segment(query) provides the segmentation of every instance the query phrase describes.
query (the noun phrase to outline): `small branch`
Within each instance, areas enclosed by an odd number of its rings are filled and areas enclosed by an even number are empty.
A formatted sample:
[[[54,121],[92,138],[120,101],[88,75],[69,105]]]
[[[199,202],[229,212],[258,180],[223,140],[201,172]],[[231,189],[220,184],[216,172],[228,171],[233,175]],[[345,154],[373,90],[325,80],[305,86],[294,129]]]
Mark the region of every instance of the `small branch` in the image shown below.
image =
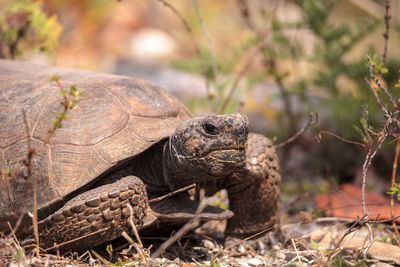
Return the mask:
[[[390,13],[389,15],[390,7],[390,0],[385,0],[385,14],[384,18],[385,24],[385,33],[383,34],[384,40],[384,51],[382,55],[382,60],[384,65],[386,63],[387,53],[388,48],[389,30],[390,25],[389,22],[391,18]]]
[[[318,123],[318,114],[316,113],[311,112],[309,115],[309,120],[307,124],[294,135],[285,141],[274,146],[276,148],[280,148],[294,141],[295,140],[306,131],[309,127]]]
[[[391,188],[393,188],[395,185],[398,161],[400,152],[400,135],[397,139],[395,151],[395,156],[393,161],[392,170]],[[390,194],[390,216],[393,217],[394,215],[394,194]],[[398,243],[400,243],[400,234],[397,228],[396,222],[397,221],[393,220],[392,223],[394,230],[395,234],[397,238]]]
[[[90,249],[90,251],[99,261],[108,266],[112,266],[112,263],[108,261],[103,257],[95,251],[92,249]]]
[[[244,66],[236,76],[233,83],[228,92],[227,96],[226,96],[222,105],[219,113],[223,114],[228,104],[237,88],[238,85],[241,79],[244,75],[250,68],[257,54],[263,46],[265,41],[269,35],[270,29],[272,23],[275,18],[279,5],[280,1],[278,0],[275,6],[269,21],[269,25],[259,38],[257,47],[255,49],[250,55]]]
[[[21,213],[16,223],[13,228],[9,228],[11,229],[10,235],[9,233],[8,237],[9,237],[13,234],[17,232],[21,224],[23,219],[26,212],[26,207],[24,207],[24,209]],[[8,224],[10,224],[9,221]],[[9,226],[11,227],[11,225]]]
[[[214,262],[217,257],[225,250],[229,249],[246,241],[253,238],[258,236],[269,231],[275,227],[276,226],[272,226],[257,233],[240,240],[230,245],[222,250],[212,257],[211,262]]]
[[[381,147],[388,134],[385,132],[378,140],[377,142],[377,146],[373,149],[369,148],[363,165],[362,174],[362,210],[364,216],[366,213],[365,193],[366,183],[366,177],[369,166],[370,168],[371,163],[377,152]]]
[[[110,229],[110,227],[102,229],[100,229],[94,232],[89,233],[78,237],[71,240],[66,241],[62,243],[54,245],[54,246],[44,249],[44,251],[50,251],[54,249],[57,249],[64,246],[69,244],[83,239],[87,237],[92,236],[99,233],[106,231]]]
[[[238,5],[240,10],[241,15],[245,22],[248,28],[255,33],[256,33],[257,37],[261,35],[259,30],[258,30],[254,24],[251,19],[251,15],[250,10],[248,6],[247,0],[237,0]]]
[[[185,187],[178,189],[172,192],[162,196],[149,200],[149,203],[160,201],[164,199],[174,195],[181,192],[191,189],[197,186],[195,185],[197,184],[193,184],[189,185]]]
[[[363,216],[368,216],[366,209],[365,193],[366,185],[366,178],[367,172],[377,152],[381,147],[388,134],[385,131],[382,136],[380,136],[377,142],[377,145],[373,151],[371,148],[369,148],[363,165],[362,174],[362,208]],[[369,249],[372,245],[373,239],[372,231],[370,226],[367,222],[366,225],[368,229],[369,235],[369,242],[367,246],[363,252],[364,257],[365,257]]]
[[[185,235],[186,233],[195,228],[199,225],[199,218],[201,213],[204,209],[205,208],[207,203],[207,199],[203,198],[197,208],[193,218],[192,218],[182,227],[172,236],[166,241],[153,253],[152,258],[156,258],[160,256],[167,248]],[[204,197],[204,189],[201,190],[201,195]]]
[[[377,92],[377,90],[375,90],[373,85],[371,84],[370,80],[368,80],[365,76],[365,80],[366,82],[369,86],[374,95],[377,102],[379,106],[384,113],[384,114],[388,114],[388,112],[387,108],[382,102],[382,101],[379,96]]]
[[[32,159],[36,152],[34,148],[32,148],[30,140],[29,128],[26,116],[25,110],[23,109],[22,108],[23,119],[25,127],[25,131],[28,138],[27,143],[28,147],[28,151],[26,157],[27,158],[23,160],[23,164],[24,164],[27,170],[27,175],[23,177],[27,180],[27,181],[32,183],[33,191],[33,208],[32,215],[33,213],[32,220],[34,233],[36,246],[35,247],[35,251],[38,258],[40,254],[39,243],[38,221],[37,204],[37,179],[36,175],[32,175]]]
[[[300,266],[303,266],[303,263],[300,256],[294,240],[292,237],[291,241],[297,256],[299,263]]]
[[[346,231],[336,245],[334,249],[334,251],[338,248],[343,241],[346,236],[355,231],[361,228],[364,224],[365,219],[367,218],[368,214],[364,214],[360,219],[357,214],[356,218],[358,219],[346,230]]]
[[[359,142],[353,141],[343,138],[338,135],[328,131],[323,130],[318,133],[317,140],[319,143],[322,139],[322,134],[325,134],[330,135],[342,141],[347,143],[356,145],[361,146],[365,148],[367,146],[364,144]]]
[[[140,247],[144,247],[143,246],[142,242],[138,233],[138,231],[133,221],[134,215],[132,206],[128,203],[127,206],[130,212],[129,222],[132,229],[137,240],[140,245]]]
[[[203,33],[206,38],[208,45],[208,49],[211,57],[213,72],[215,84],[218,85],[218,79],[217,81],[218,76],[218,72],[217,63],[216,59],[215,52],[210,36],[203,18],[202,18],[200,10],[198,4],[197,0],[192,0],[197,15],[202,27]]]
[[[199,47],[198,43],[190,26],[183,16],[176,8],[166,1],[164,0],[156,0],[158,1],[171,10],[177,17],[181,22],[188,34],[189,34],[192,45],[194,50],[197,55],[201,59],[201,66],[203,74],[206,80],[206,88],[207,98],[209,102],[211,107],[213,106],[212,104],[213,94],[211,94],[210,89],[209,81],[208,77],[206,73],[206,66]]]
[[[396,100],[390,93],[387,89],[382,83],[381,81],[382,77],[378,78],[375,74],[375,67],[371,62],[369,58],[367,56],[368,67],[370,79],[372,79],[378,87],[384,93],[395,109],[398,109],[398,105]],[[370,88],[373,90],[375,90],[374,86]]]
[[[368,231],[369,241],[363,252],[363,256],[366,257],[367,255],[368,250],[369,250],[373,243],[373,235],[371,225],[368,223],[366,223],[366,224]]]
[[[136,243],[134,241],[124,230],[121,234],[135,249],[137,252],[141,257],[144,264],[146,265],[148,264],[147,259],[141,247]]]
[[[33,175],[33,215],[32,219],[33,223],[34,233],[36,245],[36,254],[38,258],[39,256],[39,251],[40,253],[39,246],[39,240],[38,221],[38,214],[37,209],[38,211],[37,198],[37,179],[36,175]]]
[[[346,231],[342,236],[335,246],[335,248],[331,251],[335,251],[338,249],[345,238],[345,237],[354,232],[358,230],[365,225],[368,229],[369,233],[369,242],[363,252],[364,256],[365,256],[369,249],[372,245],[373,241],[372,230],[370,225],[373,224],[380,224],[390,222],[398,219],[400,216],[393,217],[389,219],[381,220],[372,220],[368,219],[368,214],[364,214],[360,219],[358,215],[356,215],[356,220]],[[331,258],[334,254],[333,254],[329,257]]]
[[[396,220],[400,218],[400,214],[399,216],[396,216],[388,219],[380,220],[372,220],[368,221],[368,223],[373,224],[381,224],[391,222]]]
[[[133,209],[131,205],[128,202],[127,206],[130,212],[129,223],[139,244],[139,245],[136,244],[125,231],[122,232],[122,236],[130,243],[134,246],[136,250],[140,255],[141,256],[144,263],[145,264],[147,264],[147,259],[143,251],[143,245],[137,229],[133,221],[134,215]]]

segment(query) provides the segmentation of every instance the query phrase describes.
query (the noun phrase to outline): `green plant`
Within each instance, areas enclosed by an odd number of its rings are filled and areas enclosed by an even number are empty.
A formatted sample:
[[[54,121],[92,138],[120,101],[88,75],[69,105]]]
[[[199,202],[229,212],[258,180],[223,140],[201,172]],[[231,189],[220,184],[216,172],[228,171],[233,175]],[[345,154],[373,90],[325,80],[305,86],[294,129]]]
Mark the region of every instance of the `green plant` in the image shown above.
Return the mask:
[[[391,187],[389,192],[387,192],[387,194],[395,196],[397,195],[397,200],[400,201],[400,184],[398,183],[394,183],[394,186]]]
[[[30,52],[39,51],[52,52],[56,48],[58,41],[58,36],[60,35],[62,28],[58,23],[55,15],[49,16],[42,11],[42,2],[30,0],[7,0],[0,4],[0,58],[13,58],[21,56]]]
[[[56,83],[60,90],[60,94],[62,98],[62,100],[59,104],[63,107],[63,111],[56,114],[55,118],[53,118],[53,127],[49,131],[50,134],[54,134],[55,132],[58,128],[62,128],[62,124],[63,122],[67,117],[67,111],[73,108],[79,101],[80,96],[83,94],[83,91],[78,90],[76,86],[71,86],[67,88],[64,88],[62,84],[61,84],[59,80],[59,76],[56,74],[50,78],[49,81],[54,82]]]

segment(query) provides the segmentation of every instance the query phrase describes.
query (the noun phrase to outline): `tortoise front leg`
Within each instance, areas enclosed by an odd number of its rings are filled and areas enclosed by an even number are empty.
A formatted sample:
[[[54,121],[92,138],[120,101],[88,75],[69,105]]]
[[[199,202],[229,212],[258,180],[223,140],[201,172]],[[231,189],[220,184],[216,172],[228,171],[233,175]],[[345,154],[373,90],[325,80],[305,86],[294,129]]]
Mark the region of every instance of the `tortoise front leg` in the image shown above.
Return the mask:
[[[128,203],[133,207],[132,220],[139,230],[146,215],[147,205],[147,196],[144,184],[138,177],[132,176],[128,176],[117,180],[113,183],[100,186],[85,192],[68,201],[62,208],[39,223],[39,232],[40,246],[45,249],[51,248],[59,245],[60,250],[64,251],[69,250],[84,250],[119,237],[124,230],[130,232],[129,219],[130,221],[131,213]]]
[[[273,226],[278,223],[279,219],[280,197],[280,185],[281,179],[277,155],[271,141],[262,135],[249,133],[248,142],[246,172],[232,174],[225,182],[224,186],[227,190],[230,204],[230,209],[234,212],[234,216],[228,220],[226,231],[227,236],[245,237]]]

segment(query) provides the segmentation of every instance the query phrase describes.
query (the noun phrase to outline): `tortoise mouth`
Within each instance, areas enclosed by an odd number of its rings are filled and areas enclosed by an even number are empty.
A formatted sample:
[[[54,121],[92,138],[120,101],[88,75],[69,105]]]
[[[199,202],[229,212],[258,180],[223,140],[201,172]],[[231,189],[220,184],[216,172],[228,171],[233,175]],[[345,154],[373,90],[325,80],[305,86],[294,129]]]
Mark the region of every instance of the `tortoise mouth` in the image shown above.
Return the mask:
[[[203,151],[200,155],[202,157],[203,157],[213,152],[218,151],[234,151],[240,154],[240,152],[244,152],[246,148],[246,146],[242,145],[232,145],[228,146],[217,146],[211,147]]]

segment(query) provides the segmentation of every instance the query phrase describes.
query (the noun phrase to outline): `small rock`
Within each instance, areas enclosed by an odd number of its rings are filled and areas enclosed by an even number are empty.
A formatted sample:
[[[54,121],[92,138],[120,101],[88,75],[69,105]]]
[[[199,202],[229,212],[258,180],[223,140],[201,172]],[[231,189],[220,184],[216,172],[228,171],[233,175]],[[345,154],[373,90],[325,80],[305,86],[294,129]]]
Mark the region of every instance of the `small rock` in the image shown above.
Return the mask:
[[[204,247],[210,250],[213,250],[215,247],[214,243],[212,241],[205,239],[204,238],[203,242],[202,242]]]
[[[272,249],[275,250],[280,250],[281,248],[282,247],[278,244],[280,243],[277,244],[272,246]]]
[[[245,253],[246,250],[244,246],[243,245],[239,245],[238,250],[238,252],[243,253]]]
[[[393,265],[386,263],[382,262],[378,262],[375,264],[371,265],[371,267],[393,267]]]
[[[276,258],[284,260],[286,260],[286,254],[282,252],[277,251],[276,254]]]
[[[264,251],[266,247],[264,243],[265,242],[263,242],[260,240],[258,240],[257,243],[257,249],[260,251]]]
[[[259,259],[255,258],[251,258],[250,260],[249,258],[248,264],[251,266],[258,266],[262,264],[262,261]]]

